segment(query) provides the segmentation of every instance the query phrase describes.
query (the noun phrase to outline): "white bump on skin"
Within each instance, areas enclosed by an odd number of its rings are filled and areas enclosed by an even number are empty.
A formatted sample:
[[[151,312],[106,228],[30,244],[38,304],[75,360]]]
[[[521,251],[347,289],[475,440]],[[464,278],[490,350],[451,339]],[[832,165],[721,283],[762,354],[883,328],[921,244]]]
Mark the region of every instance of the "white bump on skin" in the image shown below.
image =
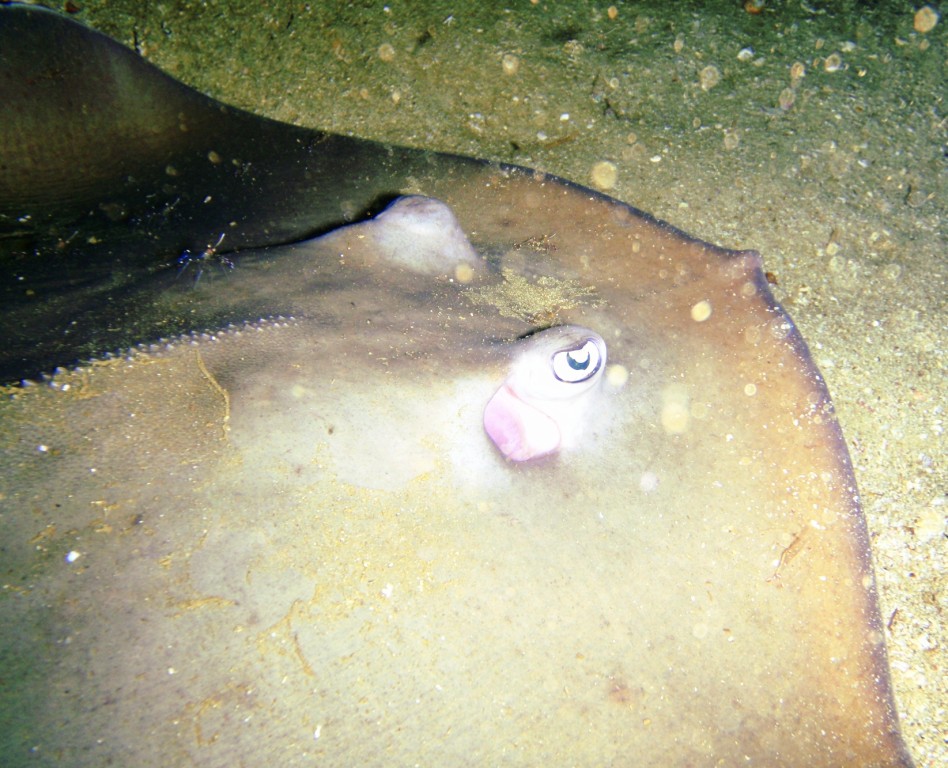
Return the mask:
[[[422,274],[455,276],[462,264],[469,269],[479,262],[480,258],[468,240],[451,208],[439,200],[422,196],[405,196],[397,199],[371,221],[363,225],[370,230],[382,258]]]

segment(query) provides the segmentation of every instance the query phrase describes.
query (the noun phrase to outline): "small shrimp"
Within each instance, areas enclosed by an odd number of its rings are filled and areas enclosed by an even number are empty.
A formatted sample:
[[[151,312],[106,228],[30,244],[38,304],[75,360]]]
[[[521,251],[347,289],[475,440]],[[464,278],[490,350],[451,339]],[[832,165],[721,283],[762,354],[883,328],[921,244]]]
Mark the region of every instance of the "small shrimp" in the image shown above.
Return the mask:
[[[216,243],[207,245],[201,253],[192,253],[189,249],[185,249],[176,261],[179,267],[177,278],[193,264],[197,265],[197,272],[193,282],[196,286],[204,272],[204,265],[210,258],[215,258],[222,269],[234,269],[234,262],[225,256],[218,254],[217,250],[223,241],[226,233],[221,233]]]

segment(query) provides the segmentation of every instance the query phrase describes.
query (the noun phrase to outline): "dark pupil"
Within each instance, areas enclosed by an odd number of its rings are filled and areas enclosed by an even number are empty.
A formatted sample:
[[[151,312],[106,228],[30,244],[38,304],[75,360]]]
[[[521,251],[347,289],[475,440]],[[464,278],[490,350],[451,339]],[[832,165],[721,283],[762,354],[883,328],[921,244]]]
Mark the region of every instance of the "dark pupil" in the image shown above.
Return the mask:
[[[574,353],[567,353],[567,358],[570,368],[574,370],[581,371],[588,367],[590,360],[589,354],[587,353],[584,359],[580,359],[574,356]]]

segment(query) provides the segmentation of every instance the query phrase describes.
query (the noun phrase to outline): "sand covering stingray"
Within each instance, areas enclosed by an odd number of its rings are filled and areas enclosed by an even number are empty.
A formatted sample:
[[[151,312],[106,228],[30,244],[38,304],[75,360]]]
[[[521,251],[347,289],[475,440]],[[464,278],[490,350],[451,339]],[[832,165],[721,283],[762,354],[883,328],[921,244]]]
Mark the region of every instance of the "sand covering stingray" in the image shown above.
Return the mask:
[[[845,447],[824,385],[792,323],[770,296],[756,254],[717,250],[597,193],[528,172],[440,158],[455,174],[414,175],[411,188],[447,202],[460,226],[436,203],[409,215],[409,237],[394,233],[388,214],[297,245],[245,252],[227,276],[210,271],[193,293],[211,305],[253,307],[273,317],[149,347],[59,373],[43,384],[10,388],[0,408],[3,592],[2,754],[42,764],[386,764],[643,764],[908,765],[893,712],[865,528]],[[483,429],[486,406],[551,326],[581,325],[602,337],[609,361],[567,449],[520,463],[505,459]]]

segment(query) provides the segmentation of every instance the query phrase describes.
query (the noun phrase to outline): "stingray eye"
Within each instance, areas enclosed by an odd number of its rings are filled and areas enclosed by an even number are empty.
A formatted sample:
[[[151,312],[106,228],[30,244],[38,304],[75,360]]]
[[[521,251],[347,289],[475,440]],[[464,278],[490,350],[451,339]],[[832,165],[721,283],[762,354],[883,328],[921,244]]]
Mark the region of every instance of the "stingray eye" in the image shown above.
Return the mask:
[[[598,345],[593,339],[586,339],[580,347],[560,351],[554,354],[551,361],[554,375],[558,380],[567,383],[579,383],[588,380],[596,374],[600,368],[602,361],[602,355]]]

